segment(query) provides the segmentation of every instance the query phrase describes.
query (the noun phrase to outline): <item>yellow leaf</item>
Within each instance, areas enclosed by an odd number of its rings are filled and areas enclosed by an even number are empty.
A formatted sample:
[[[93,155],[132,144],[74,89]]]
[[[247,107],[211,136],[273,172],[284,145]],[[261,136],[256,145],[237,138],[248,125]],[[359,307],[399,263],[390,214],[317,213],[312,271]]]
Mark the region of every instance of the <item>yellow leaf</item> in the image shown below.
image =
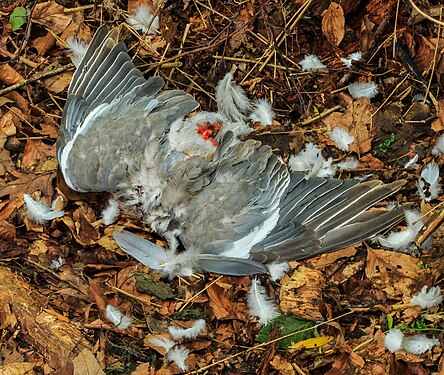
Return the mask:
[[[289,348],[294,349],[298,349],[303,347],[306,349],[308,349],[320,347],[324,345],[333,340],[333,336],[319,336],[321,337],[312,338],[301,341],[290,346],[289,347]]]

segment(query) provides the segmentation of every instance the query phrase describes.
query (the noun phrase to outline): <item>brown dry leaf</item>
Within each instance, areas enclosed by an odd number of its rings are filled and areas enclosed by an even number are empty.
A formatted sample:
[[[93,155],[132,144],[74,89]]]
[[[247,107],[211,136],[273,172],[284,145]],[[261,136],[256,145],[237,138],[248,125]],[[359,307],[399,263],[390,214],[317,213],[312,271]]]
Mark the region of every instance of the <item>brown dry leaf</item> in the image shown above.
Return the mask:
[[[335,272],[329,279],[333,284],[339,285],[350,279],[352,277],[364,269],[364,264],[365,264],[363,260],[361,260],[356,262],[348,264],[342,268],[339,272]]]
[[[437,115],[438,119],[432,123],[432,129],[437,132],[443,130],[444,128],[444,99],[440,99],[438,102],[438,108]]]
[[[22,363],[11,363],[0,366],[0,373],[3,375],[32,375],[34,374],[34,370],[35,365],[32,363],[20,362]]]
[[[8,222],[4,220],[0,220],[0,239],[3,240],[13,240],[16,236],[16,230],[14,226]]]
[[[236,278],[236,279],[225,276],[220,280],[212,285],[206,290],[210,300],[210,305],[217,319],[236,319],[245,320],[248,315],[248,310],[244,304],[237,303],[230,300],[229,296],[232,295],[235,288],[239,288],[239,284],[249,285],[250,281],[247,277],[241,278]]]
[[[325,36],[330,43],[334,46],[338,46],[342,40],[345,34],[345,21],[343,8],[338,4],[334,2],[331,2],[329,8],[322,13],[322,31]]]
[[[324,276],[320,271],[303,266],[299,266],[290,276],[285,275],[281,282],[282,284],[280,292],[280,303],[279,307],[283,314],[290,314],[298,316],[305,319],[315,321],[323,319],[320,309],[322,302],[322,289],[325,285],[325,280]]]
[[[18,119],[16,115],[11,111],[9,111],[0,117],[0,132],[4,133],[7,137],[17,134],[16,133],[18,123]]]
[[[74,367],[73,375],[83,375],[88,374],[101,375],[105,375],[105,373],[94,355],[91,350],[86,348],[81,351],[76,358],[74,358],[72,362]]]
[[[373,284],[374,287],[386,292],[389,296],[411,296],[413,291],[417,291],[417,285],[425,285],[424,273],[418,263],[418,259],[409,255],[396,252],[381,250],[375,250],[368,248],[367,262],[365,270],[366,276]]]
[[[428,39],[421,35],[417,35],[417,42],[414,61],[421,72],[424,72],[431,68],[431,64],[434,59],[435,49],[432,43]]]
[[[0,81],[4,82],[7,85],[13,85],[18,83],[24,81],[24,77],[20,74],[13,68],[8,64],[3,63],[0,67]]]
[[[66,41],[73,37],[75,37],[83,41],[88,43],[91,41],[92,37],[91,29],[85,24],[84,19],[83,12],[75,12],[71,14],[73,15],[71,23],[65,29],[60,36],[60,40]],[[61,46],[62,48],[66,48],[66,42],[61,44],[58,40],[57,44]]]
[[[155,373],[155,371],[150,364],[151,363],[143,363],[139,365],[138,365],[135,370],[130,374],[132,375],[154,375]]]
[[[356,374],[360,373],[360,369],[364,366],[365,363],[362,357],[357,354],[353,352],[348,353],[344,353],[338,356],[333,364],[332,368],[327,372],[326,371],[325,375],[341,375],[345,373]]]
[[[30,250],[30,254],[37,256],[43,254],[45,254],[48,250],[47,246],[45,244],[42,240],[38,240],[33,242],[29,249]]]
[[[91,217],[92,212],[91,209],[84,210],[84,207],[79,207],[73,214],[73,221],[68,219],[69,218],[63,217],[62,219],[72,232],[75,239],[78,243],[84,246],[90,246],[95,244],[100,237],[98,228],[94,228],[90,223],[96,219]]]
[[[355,152],[359,154],[363,154],[371,150],[371,145],[375,131],[370,131],[371,122],[371,118],[373,106],[367,98],[360,98],[354,101],[350,96],[343,94],[340,95],[346,104],[346,109],[343,113],[335,112],[323,119],[323,123],[330,130],[338,126],[343,128],[349,132],[355,139],[353,143],[350,146],[350,151]],[[331,141],[326,140],[327,143],[334,145]]]
[[[230,37],[229,42],[232,49],[236,50],[244,43],[247,38],[247,34],[252,17],[246,8],[240,9],[239,15],[234,22],[236,33]]]
[[[52,34],[48,32],[47,34],[41,37],[34,39],[31,45],[32,47],[36,49],[39,56],[44,56],[50,50],[55,46],[56,40]]]
[[[22,166],[26,168],[30,167],[37,164],[41,164],[48,159],[49,156],[55,159],[56,153],[55,149],[55,145],[50,146],[40,141],[28,139],[24,151],[24,155],[22,161]]]
[[[317,269],[321,270],[330,265],[336,262],[338,259],[343,258],[347,258],[351,257],[355,255],[357,251],[356,249],[357,245],[353,245],[344,249],[325,254],[321,256],[316,260],[312,261],[312,263],[316,269]]]
[[[64,7],[58,4],[54,1],[48,1],[36,5],[33,12],[31,16],[32,21],[46,27],[50,30],[57,34],[61,34],[65,28],[69,25],[72,19],[72,13],[64,13]]]
[[[296,371],[294,369],[291,363],[288,362],[285,358],[278,355],[276,355],[270,363],[270,364],[275,370],[279,371],[279,374],[284,375],[296,375]]]
[[[49,136],[49,138],[54,139],[56,139],[58,136],[58,128],[53,124],[40,123],[40,126],[41,130],[37,129],[34,130],[36,133]]]
[[[360,158],[360,167],[363,168],[368,168],[374,170],[383,169],[385,166],[383,162],[379,159],[375,157],[370,154],[368,154]]]
[[[64,72],[62,73],[57,75],[49,78],[45,80],[44,81],[45,86],[48,91],[54,94],[57,94],[62,92],[66,90],[71,82],[73,73],[71,72]]]

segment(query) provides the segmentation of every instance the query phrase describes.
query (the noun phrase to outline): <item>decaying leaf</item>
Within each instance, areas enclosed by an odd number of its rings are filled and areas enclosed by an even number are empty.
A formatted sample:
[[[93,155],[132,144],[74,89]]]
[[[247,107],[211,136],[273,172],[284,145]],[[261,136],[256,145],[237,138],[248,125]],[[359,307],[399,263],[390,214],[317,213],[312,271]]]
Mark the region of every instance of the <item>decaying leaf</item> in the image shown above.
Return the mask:
[[[361,98],[354,100],[347,95],[342,94],[341,96],[345,103],[347,108],[343,113],[335,112],[323,119],[323,122],[328,128],[330,130],[338,126],[343,128],[356,139],[354,141],[350,146],[350,151],[362,154],[371,150],[371,143],[372,143],[374,130],[371,130],[371,118],[373,107],[368,98]]]
[[[340,4],[331,1],[329,8],[323,12],[322,17],[322,30],[328,41],[334,46],[338,46],[342,40],[345,34],[345,22],[344,13],[343,9]]]
[[[64,29],[68,26],[72,19],[72,13],[64,13],[64,7],[58,4],[54,1],[47,1],[49,2],[38,3],[35,7],[33,12],[31,16],[32,21],[46,27],[52,31],[56,34],[62,33]]]
[[[415,257],[397,252],[381,250],[374,250],[370,248],[368,250],[367,261],[365,271],[367,278],[372,281],[374,287],[384,291],[390,296],[411,296],[414,291],[416,291],[418,285],[425,285],[424,274]]]
[[[303,266],[299,266],[290,276],[285,275],[281,282],[282,286],[280,292],[280,309],[283,314],[292,314],[313,321],[322,320],[323,318],[320,310],[322,301],[322,289],[325,285],[324,276],[320,271]]]
[[[74,358],[72,362],[74,367],[73,370],[73,375],[95,374],[96,375],[106,375],[99,363],[97,359],[94,355],[91,350],[85,348],[79,353],[77,357]]]
[[[7,85],[13,85],[18,83],[24,81],[24,79],[22,75],[18,73],[15,69],[8,64],[4,63],[0,65],[0,81],[4,82]]]

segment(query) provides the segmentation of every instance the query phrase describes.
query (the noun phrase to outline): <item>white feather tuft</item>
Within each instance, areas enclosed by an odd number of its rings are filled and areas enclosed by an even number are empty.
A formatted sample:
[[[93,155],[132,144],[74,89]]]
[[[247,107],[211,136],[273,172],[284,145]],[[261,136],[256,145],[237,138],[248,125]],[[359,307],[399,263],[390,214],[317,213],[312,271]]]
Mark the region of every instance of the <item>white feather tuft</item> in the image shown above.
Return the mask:
[[[323,64],[319,58],[315,55],[311,54],[313,55],[306,55],[304,59],[299,62],[299,64],[301,67],[302,71],[308,71],[327,68],[327,66]]]
[[[196,337],[201,334],[205,330],[206,324],[206,323],[204,319],[200,319],[195,321],[192,327],[185,329],[172,326],[169,327],[168,330],[175,340],[188,339],[192,339]]]
[[[118,329],[123,330],[127,329],[131,324],[132,322],[132,318],[125,315],[116,307],[107,304],[106,309],[106,315],[107,319],[111,321]]]
[[[254,279],[250,288],[247,299],[251,317],[259,316],[259,323],[262,325],[266,325],[279,315],[276,304],[267,296],[265,288],[261,285],[257,279]]]
[[[118,203],[115,199],[110,199],[108,203],[108,205],[102,212],[103,221],[105,225],[110,225],[114,223],[116,219],[120,212]]]
[[[410,159],[409,160],[405,165],[404,168],[415,167],[419,166],[416,162],[418,161],[419,157],[418,153],[417,155],[416,153],[415,156]]]
[[[186,361],[189,355],[189,350],[183,347],[178,346],[180,347],[175,347],[175,348],[168,351],[167,356],[168,360],[175,363],[182,371],[187,371],[188,367],[186,364]]]
[[[59,256],[57,260],[51,260],[50,270],[57,270],[63,266],[63,260],[61,256]]]
[[[304,150],[300,151],[297,155],[292,155],[289,160],[288,164],[291,171],[297,171],[306,173],[307,177],[332,177],[335,173],[335,167],[332,163],[332,157],[327,160],[323,157],[320,150],[312,143],[306,143]]]
[[[57,211],[48,206],[44,203],[40,201],[35,201],[29,194],[24,194],[23,196],[27,212],[28,217],[34,222],[38,224],[43,224],[55,218],[61,217],[64,215],[64,211]]]
[[[376,238],[381,245],[385,247],[397,250],[406,249],[410,243],[414,240],[417,234],[424,224],[421,214],[419,212],[412,210],[405,210],[405,216],[407,224],[407,229],[397,232],[391,232],[387,237],[379,236]]]
[[[283,262],[279,263],[277,262],[273,262],[269,264],[266,264],[270,274],[270,278],[274,281],[280,280],[289,269],[289,265],[287,262]]]
[[[154,345],[154,346],[163,348],[164,349],[167,354],[175,344],[175,342],[165,337],[153,337],[148,340]]]
[[[363,97],[370,99],[374,98],[378,93],[378,88],[375,82],[361,83],[356,82],[354,83],[353,83],[348,86],[348,90],[351,95],[354,99],[357,99]]]
[[[426,308],[437,306],[443,301],[443,298],[440,286],[432,287],[427,292],[427,285],[425,285],[418,294],[412,297],[410,302],[415,304],[425,309]]]
[[[425,169],[421,172],[421,176],[418,185],[418,193],[422,199],[428,202],[438,197],[442,192],[442,188],[439,182],[439,166],[434,163],[428,163]]]
[[[275,114],[272,109],[271,105],[267,99],[258,99],[254,105],[254,109],[249,118],[254,122],[259,123],[264,126],[268,126],[272,125]]]
[[[433,346],[439,346],[440,344],[439,340],[435,338],[429,338],[423,334],[419,334],[417,335],[405,337],[402,343],[402,348],[408,352],[412,353],[416,355],[420,355],[433,348]]]
[[[245,92],[233,79],[232,73],[228,72],[223,79],[219,81],[216,90],[216,99],[219,111],[231,121],[243,121],[247,113],[251,111],[251,104]]]
[[[354,142],[354,137],[351,135],[344,129],[340,127],[335,127],[334,129],[328,132],[328,134],[330,138],[337,146],[337,147],[343,151],[347,151],[348,150],[350,145]]]
[[[142,4],[126,19],[126,22],[136,30],[140,30],[142,33],[146,33],[150,24],[151,24],[148,34],[155,34],[159,29],[159,17],[157,16],[153,20],[153,15],[150,11],[146,5]]]
[[[89,44],[80,40],[75,37],[71,37],[73,38],[68,39],[67,43],[69,47],[71,55],[71,59],[75,66],[78,68],[83,58],[87,51]]]
[[[350,159],[343,160],[343,161],[336,164],[337,167],[340,171],[357,169],[359,165],[359,161],[357,159],[353,158],[348,158]]]
[[[434,155],[440,155],[444,154],[444,134],[442,134],[437,140],[434,147],[433,146],[432,153]]]
[[[340,58],[340,59],[344,64],[345,67],[350,68],[352,67],[352,62],[355,61],[360,61],[362,58],[362,52],[359,51],[351,54],[350,54],[348,58]]]
[[[393,353],[398,351],[402,349],[402,345],[404,337],[404,335],[402,331],[398,329],[392,329],[385,335],[384,344],[385,346],[389,351]]]

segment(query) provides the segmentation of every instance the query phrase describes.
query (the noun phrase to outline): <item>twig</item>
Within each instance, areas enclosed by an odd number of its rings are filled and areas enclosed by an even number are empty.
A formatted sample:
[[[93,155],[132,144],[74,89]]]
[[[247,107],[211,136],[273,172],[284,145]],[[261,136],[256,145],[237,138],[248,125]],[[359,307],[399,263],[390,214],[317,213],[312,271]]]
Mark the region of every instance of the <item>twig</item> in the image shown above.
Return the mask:
[[[54,76],[61,73],[71,69],[74,68],[74,64],[68,64],[68,65],[58,68],[54,70],[37,75],[11,86],[5,88],[1,90],[0,91],[0,96],[4,95],[17,89],[31,83],[38,81],[38,80]]]
[[[179,309],[179,313],[181,311],[190,303],[195,299],[202,293],[218,281],[224,276],[222,275],[219,276],[219,277],[211,282],[207,285],[203,289],[186,301],[184,305]]]
[[[414,0],[407,0],[414,9],[421,15],[425,18],[440,26],[444,26],[444,22],[437,20],[421,10],[413,1]]]
[[[73,8],[64,8],[64,13],[72,13],[85,10],[90,9],[95,7],[95,4],[88,4],[90,5],[86,5]]]
[[[428,238],[436,231],[438,227],[442,225],[444,221],[444,209],[437,210],[438,207],[444,205],[444,202],[442,202],[433,208],[433,210],[436,210],[435,214],[430,218],[419,232],[416,237],[414,243],[420,248]]]
[[[342,110],[345,108],[340,105],[336,105],[336,106],[326,110],[318,115],[308,120],[301,122],[300,122],[293,124],[292,125],[293,129],[296,126],[305,126],[310,124],[322,118],[327,116],[333,112],[337,111],[338,110]]]

